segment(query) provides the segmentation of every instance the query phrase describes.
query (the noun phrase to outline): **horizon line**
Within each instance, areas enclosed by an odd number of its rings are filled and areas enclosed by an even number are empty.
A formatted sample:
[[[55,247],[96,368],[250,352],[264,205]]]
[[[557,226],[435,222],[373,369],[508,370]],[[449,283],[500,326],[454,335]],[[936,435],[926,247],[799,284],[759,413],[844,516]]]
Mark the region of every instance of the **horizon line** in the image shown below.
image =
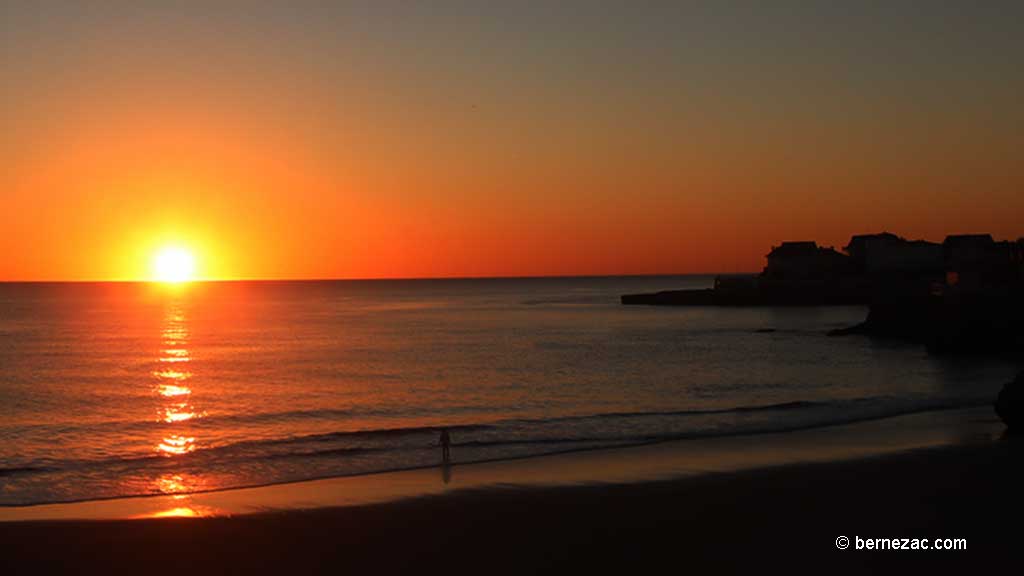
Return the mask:
[[[415,281],[477,280],[507,280],[593,278],[611,278],[693,276],[754,275],[760,272],[667,272],[624,274],[557,274],[490,276],[483,275],[475,276],[422,276],[400,277],[356,277],[284,278],[235,278],[231,279],[209,278],[189,280],[181,284],[247,283],[298,282],[350,282]],[[21,279],[17,280],[0,280],[0,284],[167,284],[159,280],[141,279],[109,279],[29,280]]]

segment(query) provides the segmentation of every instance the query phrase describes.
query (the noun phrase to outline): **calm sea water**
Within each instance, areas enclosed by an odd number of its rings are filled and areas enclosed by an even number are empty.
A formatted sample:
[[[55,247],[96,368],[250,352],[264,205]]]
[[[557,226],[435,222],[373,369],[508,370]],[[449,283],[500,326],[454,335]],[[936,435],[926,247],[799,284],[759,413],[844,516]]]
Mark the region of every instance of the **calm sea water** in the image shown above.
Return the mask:
[[[656,308],[619,306],[620,293],[711,285],[710,277],[630,277],[612,278],[301,282],[197,284],[176,288],[136,284],[0,284],[0,506],[205,490],[434,465],[439,461],[436,426],[450,426],[455,461],[466,462],[684,438],[786,430],[989,402],[1015,367],[992,360],[933,358],[918,346],[853,337],[828,338],[825,331],[863,320],[864,308]]]

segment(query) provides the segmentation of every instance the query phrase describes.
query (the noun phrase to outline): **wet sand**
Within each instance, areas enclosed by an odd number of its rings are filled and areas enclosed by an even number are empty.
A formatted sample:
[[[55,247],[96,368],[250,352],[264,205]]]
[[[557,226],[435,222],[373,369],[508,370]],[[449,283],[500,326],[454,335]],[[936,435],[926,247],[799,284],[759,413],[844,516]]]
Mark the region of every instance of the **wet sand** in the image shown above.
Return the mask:
[[[358,570],[376,573],[443,572],[519,573],[620,570],[626,572],[748,571],[833,573],[911,569],[946,573],[1014,565],[1019,537],[1014,527],[1022,511],[1021,442],[1000,437],[998,424],[983,410],[924,415],[804,432],[677,443],[453,468],[447,485],[438,470],[397,473],[383,483],[380,475],[255,489],[281,498],[264,504],[265,512],[203,518],[0,522],[0,567],[3,573],[335,573]],[[835,548],[837,538],[967,538],[967,551],[872,551]],[[325,486],[348,487],[352,499],[336,507],[317,506]],[[407,493],[372,499],[372,486],[404,485]],[[206,495],[227,509],[229,500],[245,490]],[[296,506],[297,494],[305,491],[312,507]],[[442,488],[425,492],[424,483]]]

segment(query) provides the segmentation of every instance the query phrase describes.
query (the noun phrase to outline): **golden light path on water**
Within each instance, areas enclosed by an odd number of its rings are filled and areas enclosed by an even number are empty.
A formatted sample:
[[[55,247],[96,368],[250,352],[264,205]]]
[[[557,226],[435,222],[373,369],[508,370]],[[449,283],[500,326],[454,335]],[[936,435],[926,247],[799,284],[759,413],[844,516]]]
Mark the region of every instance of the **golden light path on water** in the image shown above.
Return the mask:
[[[204,506],[192,505],[194,506],[184,506],[161,511],[146,517],[155,518],[185,518],[202,517],[218,515],[218,512],[212,508]]]
[[[195,408],[191,401],[193,392],[191,385],[194,374],[189,368],[193,360],[188,347],[190,334],[184,307],[180,300],[175,299],[168,303],[161,335],[161,347],[157,360],[163,367],[151,372],[157,383],[153,391],[158,401],[156,418],[171,427],[159,438],[154,450],[167,458],[176,458],[196,450],[196,439],[186,426],[188,422],[204,416],[203,412]],[[188,493],[203,489],[202,479],[189,474],[172,472],[163,474],[155,479],[153,484],[156,491],[173,496],[175,507],[153,513],[151,517],[196,517],[212,515],[212,511],[203,506],[190,506]]]

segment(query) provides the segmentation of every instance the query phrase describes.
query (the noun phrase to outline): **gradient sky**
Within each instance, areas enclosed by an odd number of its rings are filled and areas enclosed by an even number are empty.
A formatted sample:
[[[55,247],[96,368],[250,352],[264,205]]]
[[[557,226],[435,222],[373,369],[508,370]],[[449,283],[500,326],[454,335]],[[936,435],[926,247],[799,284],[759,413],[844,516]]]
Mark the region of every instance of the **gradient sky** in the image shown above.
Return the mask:
[[[758,271],[771,244],[797,238],[842,246],[851,234],[885,230],[939,241],[947,233],[986,231],[1002,238],[1024,236],[1024,3],[1016,2],[426,2],[61,2],[0,0],[0,280],[145,279],[154,250],[169,243],[194,249],[201,276],[211,278],[323,278]]]

